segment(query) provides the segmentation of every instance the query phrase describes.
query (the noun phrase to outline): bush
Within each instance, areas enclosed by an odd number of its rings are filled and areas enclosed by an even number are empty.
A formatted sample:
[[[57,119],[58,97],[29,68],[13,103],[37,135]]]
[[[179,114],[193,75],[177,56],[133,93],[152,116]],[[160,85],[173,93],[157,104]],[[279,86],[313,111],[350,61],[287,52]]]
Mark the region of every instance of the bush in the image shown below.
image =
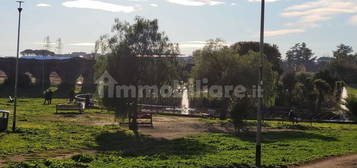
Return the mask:
[[[349,112],[348,112],[350,119],[355,120],[353,121],[357,121],[357,97],[353,95],[350,95],[346,100],[346,107],[348,108]]]
[[[247,118],[252,111],[255,111],[252,109],[255,109],[250,99],[246,98],[238,100],[237,101],[237,102],[233,104],[232,105],[230,113],[231,113],[231,117],[236,133],[239,133],[241,129],[243,129],[245,126],[244,120],[247,119]]]

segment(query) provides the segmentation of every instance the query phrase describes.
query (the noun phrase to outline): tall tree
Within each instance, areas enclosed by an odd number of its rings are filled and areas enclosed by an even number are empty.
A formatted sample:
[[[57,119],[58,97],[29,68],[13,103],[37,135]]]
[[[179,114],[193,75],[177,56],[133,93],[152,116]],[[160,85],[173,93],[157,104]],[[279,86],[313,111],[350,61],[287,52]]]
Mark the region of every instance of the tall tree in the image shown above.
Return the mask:
[[[288,64],[294,68],[294,69],[298,67],[299,66],[305,66],[305,68],[307,68],[314,64],[316,57],[314,57],[314,54],[311,49],[307,47],[306,43],[302,42],[304,43],[298,43],[294,45],[291,49],[287,51],[286,55]]]
[[[132,129],[136,134],[138,130],[137,123],[138,107],[139,95],[138,86],[143,85],[158,85],[169,82],[174,74],[174,69],[172,65],[176,59],[176,55],[179,53],[178,46],[169,42],[169,39],[164,32],[159,32],[158,20],[152,20],[136,17],[134,23],[122,22],[117,18],[111,32],[114,34],[109,38],[108,43],[109,50],[108,57],[107,69],[110,73],[120,85],[129,85],[135,87],[136,91],[134,96],[118,98],[111,105],[116,106],[116,117],[128,116],[133,118],[132,122],[130,124],[130,129]]]
[[[357,58],[356,55],[353,54],[353,48],[350,46],[343,44],[341,44],[337,46],[337,50],[333,51],[333,54],[336,59],[338,63],[356,64],[357,62],[356,63]]]
[[[321,112],[322,104],[327,98],[327,97],[331,91],[331,88],[329,84],[325,81],[321,79],[316,79],[314,82],[314,84],[318,94],[317,101],[316,111],[319,112]]]
[[[269,62],[273,65],[273,70],[279,73],[280,75],[283,71],[281,65],[282,63],[281,54],[277,45],[273,45],[266,43],[264,45],[264,54]],[[245,55],[249,53],[249,51],[258,52],[259,52],[260,48],[260,43],[258,42],[240,42],[233,44],[231,47],[234,51],[240,55]]]
[[[258,80],[259,55],[252,51],[249,52],[245,55],[240,55],[231,47],[226,46],[224,41],[220,39],[214,40],[209,40],[207,44],[203,49],[195,51],[193,55],[195,64],[193,68],[193,75],[197,80],[208,79],[208,86],[213,86],[242,85],[249,89],[253,86],[257,84]],[[274,87],[274,82],[277,75],[272,69],[272,65],[266,58],[264,62],[267,62],[264,67],[264,98],[271,99]],[[229,107],[232,99],[228,95],[228,97],[224,96],[217,98],[220,102],[220,118],[225,119]],[[225,94],[227,91],[225,87],[222,87],[222,94]]]

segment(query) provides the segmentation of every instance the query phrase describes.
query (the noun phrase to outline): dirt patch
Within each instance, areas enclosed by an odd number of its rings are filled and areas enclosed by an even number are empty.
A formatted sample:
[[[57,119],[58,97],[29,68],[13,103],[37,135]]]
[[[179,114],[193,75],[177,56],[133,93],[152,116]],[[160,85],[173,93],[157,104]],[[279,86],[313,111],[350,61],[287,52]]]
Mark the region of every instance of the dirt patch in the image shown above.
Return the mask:
[[[141,134],[150,136],[156,138],[172,139],[179,138],[206,133],[234,133],[234,128],[232,124],[228,123],[224,124],[216,123],[205,123],[199,118],[180,117],[176,116],[153,116],[153,122],[154,128],[148,127],[140,127],[139,131]],[[293,131],[293,129],[281,129],[267,128],[263,128],[263,132],[286,131]],[[247,129],[252,132],[256,131],[256,127],[251,127]]]
[[[94,150],[81,150],[69,151],[71,150],[65,151],[59,150],[55,150],[53,151],[49,151],[31,154],[32,155],[28,154],[18,155],[9,156],[0,161],[0,167],[3,167],[7,165],[8,163],[13,162],[21,162],[34,160],[49,159],[65,159],[70,158],[75,155],[84,153],[87,154],[94,154],[98,152]]]
[[[119,123],[115,122],[114,115],[112,114],[108,114],[92,113],[88,114],[84,113],[86,114],[57,114],[57,120],[67,121],[71,122],[75,122],[82,125],[100,126],[117,124]]]
[[[2,167],[6,166],[6,162],[2,160],[0,160],[0,167]]]
[[[331,157],[323,159],[319,159],[314,161],[312,161],[300,166],[294,166],[289,168],[357,168],[357,154],[350,154],[348,155]]]
[[[232,127],[226,127],[222,125],[218,124],[208,124],[203,122],[198,118],[179,117],[173,116],[167,117],[163,116],[159,116],[157,117],[153,117],[153,122],[154,126],[153,128],[149,127],[140,127],[139,131],[140,131],[141,134],[148,135],[155,138],[159,138],[172,139],[189,136],[205,133],[212,132],[231,132],[233,131]]]

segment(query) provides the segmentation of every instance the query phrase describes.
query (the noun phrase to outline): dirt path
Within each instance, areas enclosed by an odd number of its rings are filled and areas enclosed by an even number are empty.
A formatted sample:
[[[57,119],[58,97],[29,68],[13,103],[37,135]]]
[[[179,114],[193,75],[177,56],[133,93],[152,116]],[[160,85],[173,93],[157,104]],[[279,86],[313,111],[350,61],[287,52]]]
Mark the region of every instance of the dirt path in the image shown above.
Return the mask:
[[[341,156],[333,157],[325,159],[313,161],[301,166],[293,167],[291,168],[357,168],[357,154],[349,154],[351,155],[347,155]]]
[[[232,127],[219,124],[209,124],[202,122],[199,118],[177,117],[172,116],[168,117],[163,116],[153,117],[153,122],[154,126],[153,128],[147,127],[140,127],[139,131],[140,131],[141,134],[148,135],[155,138],[159,138],[172,139],[189,136],[205,133],[212,132],[231,132],[233,131]]]

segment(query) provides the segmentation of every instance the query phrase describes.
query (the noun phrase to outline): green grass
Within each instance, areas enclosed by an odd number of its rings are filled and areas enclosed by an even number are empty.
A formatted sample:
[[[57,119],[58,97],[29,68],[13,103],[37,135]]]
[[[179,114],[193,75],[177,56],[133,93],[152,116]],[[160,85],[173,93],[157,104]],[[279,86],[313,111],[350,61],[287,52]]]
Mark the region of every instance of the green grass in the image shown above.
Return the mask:
[[[18,124],[18,133],[0,133],[0,159],[18,155],[48,156],[44,158],[20,163],[11,163],[8,167],[79,167],[96,167],[100,168],[105,167],[142,168],[185,167],[189,168],[204,167],[228,167],[254,167],[255,151],[255,132],[248,132],[237,136],[221,133],[209,133],[190,137],[171,140],[155,139],[143,136],[137,137],[128,131],[115,125],[107,126],[96,126],[78,121],[78,115],[70,114],[66,117],[60,117],[54,114],[54,105],[44,106],[41,99],[21,99],[19,103]],[[273,128],[289,128],[264,133],[263,150],[263,164],[267,167],[285,167],[311,160],[329,156],[357,152],[357,125],[314,123],[312,127],[310,123],[300,123],[299,126],[294,126],[287,122],[266,122],[264,127]],[[67,159],[53,159],[53,153],[69,152],[80,150],[96,150],[97,154],[82,153]],[[85,111],[85,119],[92,121],[100,119],[101,115],[111,115],[111,112],[96,110]],[[0,99],[0,108],[11,110],[11,106],[6,99]],[[53,104],[65,103],[65,99],[55,99]],[[221,121],[213,120],[204,119],[205,122],[215,124]],[[247,121],[248,125],[254,125],[256,121]]]
[[[357,88],[353,87],[347,87],[347,91],[349,95],[350,94],[357,95]]]

